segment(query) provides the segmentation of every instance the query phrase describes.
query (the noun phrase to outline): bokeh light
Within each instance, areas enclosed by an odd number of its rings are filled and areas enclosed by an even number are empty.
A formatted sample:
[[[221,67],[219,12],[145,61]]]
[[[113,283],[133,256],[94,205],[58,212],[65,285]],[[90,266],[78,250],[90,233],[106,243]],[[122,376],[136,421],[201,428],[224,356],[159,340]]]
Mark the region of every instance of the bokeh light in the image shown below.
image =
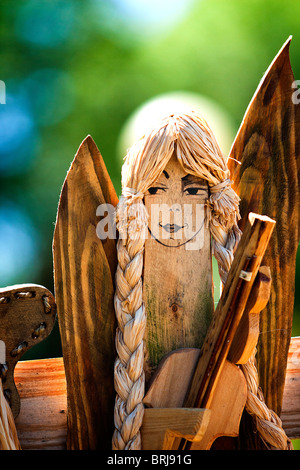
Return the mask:
[[[150,31],[159,31],[165,28],[168,28],[175,25],[183,19],[190,10],[195,0],[141,0],[115,0],[115,4],[119,9],[119,13],[123,20],[132,22],[141,31],[148,27]]]
[[[28,76],[22,83],[24,93],[29,101],[31,109],[37,123],[42,126],[57,124],[68,116],[74,105],[74,85],[71,76],[63,70],[53,69],[41,69],[37,70]]]
[[[8,201],[2,200],[0,204],[0,285],[3,286],[14,284],[29,282],[31,278],[37,278],[41,267],[40,252],[40,244],[39,235],[32,222],[22,209]]]
[[[75,5],[73,1],[63,0],[42,1],[36,0],[28,0],[22,3],[17,11],[17,16],[15,30],[17,37],[38,48],[49,47],[55,47],[63,43],[70,33],[74,25]]]
[[[30,162],[35,158],[37,145],[37,133],[34,121],[29,108],[26,102],[20,96],[7,94],[5,105],[0,106],[0,172],[2,176],[6,175],[22,173],[25,169],[30,167]]]
[[[155,36],[164,36],[187,16],[195,2],[195,0],[134,0],[109,0],[104,2],[101,0],[90,0],[97,14],[99,23],[104,30],[113,33],[117,33],[120,28],[128,31],[139,39],[146,40]]]

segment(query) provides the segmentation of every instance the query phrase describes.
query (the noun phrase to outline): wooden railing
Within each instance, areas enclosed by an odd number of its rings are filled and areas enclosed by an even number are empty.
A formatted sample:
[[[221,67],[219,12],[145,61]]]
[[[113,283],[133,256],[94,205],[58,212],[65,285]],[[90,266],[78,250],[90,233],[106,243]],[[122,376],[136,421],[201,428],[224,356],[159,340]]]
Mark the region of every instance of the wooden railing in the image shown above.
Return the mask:
[[[31,449],[62,450],[66,448],[67,423],[67,407],[66,384],[63,358],[58,358],[18,362],[15,369],[15,380],[21,399],[21,411],[16,420],[16,425],[21,446],[24,450]],[[285,431],[291,439],[300,439],[300,337],[293,337],[291,341],[289,350],[287,371],[284,392],[281,417]]]

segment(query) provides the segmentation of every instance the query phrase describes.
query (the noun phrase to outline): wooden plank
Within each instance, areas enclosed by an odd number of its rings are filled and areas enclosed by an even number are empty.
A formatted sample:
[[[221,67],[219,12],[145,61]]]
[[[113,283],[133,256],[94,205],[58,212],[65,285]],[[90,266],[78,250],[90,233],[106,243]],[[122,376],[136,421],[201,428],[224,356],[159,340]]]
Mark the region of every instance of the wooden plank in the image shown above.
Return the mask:
[[[292,95],[295,91],[293,87],[294,78],[289,59],[289,50],[291,38],[289,38],[270,66],[262,80],[246,112],[230,153],[228,164],[230,169],[234,190],[240,195],[241,228],[244,229],[249,212],[264,213],[276,221],[276,226],[262,264],[270,266],[272,281],[270,300],[261,315],[260,326],[261,332],[258,343],[257,359],[260,385],[262,388],[267,405],[278,414],[280,413],[285,377],[288,351],[291,334],[294,301],[296,253],[298,247],[300,218],[299,213],[300,121],[300,105],[293,104]]]
[[[16,366],[15,371],[15,380],[21,399],[21,411],[15,422],[20,443],[22,450],[62,450],[66,449],[67,426],[67,402],[66,383],[64,366],[62,357],[53,359],[48,359],[19,362]]]
[[[230,348],[228,359],[235,364],[245,364],[253,354],[257,345],[259,334],[259,319],[260,313],[265,307],[270,297],[271,283],[270,269],[265,266],[261,266],[256,277],[255,283],[250,295],[242,317]]]
[[[184,399],[187,392],[187,387],[191,381],[193,372],[200,354],[200,349],[194,348],[181,348],[170,353],[165,356],[159,365],[153,376],[146,394],[143,401],[146,406],[154,408],[181,407],[183,406]]]
[[[144,287],[143,295],[147,313],[147,327],[146,332],[147,360],[150,368],[156,368],[162,357],[171,351],[183,347],[200,347],[203,341],[212,317],[213,309],[211,237],[209,230],[204,221],[204,204],[208,197],[208,187],[207,182],[187,174],[182,168],[175,156],[173,156],[160,177],[145,195],[144,202],[150,216],[149,223],[151,234],[145,242],[143,283]],[[198,193],[189,195],[188,191]],[[189,215],[186,208],[191,209]],[[179,230],[180,225],[185,228]],[[189,184],[189,175],[192,179]]]
[[[14,369],[17,362],[21,358],[24,353],[47,337],[52,332],[56,317],[56,306],[53,294],[49,290],[42,286],[34,284],[24,284],[1,288],[0,291],[0,335],[1,345],[5,349],[1,351],[5,357],[5,361],[0,365],[0,371],[4,393],[10,405],[15,418],[20,410],[20,399],[14,383]]]
[[[291,341],[288,354],[287,370],[286,374],[282,405],[282,409],[280,417],[281,419],[286,433],[290,439],[300,439],[300,337],[293,337]]]
[[[158,408],[160,409],[151,408],[145,409],[143,423],[141,430],[142,442],[142,450],[156,450],[169,449],[169,442],[178,437],[196,441],[201,440],[207,428],[211,414],[210,410],[203,409],[169,408]]]
[[[115,317],[113,304],[114,288],[114,274],[117,262],[115,240],[110,238],[99,240],[96,231],[99,220],[96,214],[98,206],[105,203],[115,206],[117,198],[100,153],[92,139],[89,135],[82,143],[68,172],[62,191],[59,204],[53,245],[55,292],[66,375],[68,396],[68,437],[67,448],[72,449],[111,449],[111,438],[113,431],[113,412],[114,402],[113,367],[115,356]]]

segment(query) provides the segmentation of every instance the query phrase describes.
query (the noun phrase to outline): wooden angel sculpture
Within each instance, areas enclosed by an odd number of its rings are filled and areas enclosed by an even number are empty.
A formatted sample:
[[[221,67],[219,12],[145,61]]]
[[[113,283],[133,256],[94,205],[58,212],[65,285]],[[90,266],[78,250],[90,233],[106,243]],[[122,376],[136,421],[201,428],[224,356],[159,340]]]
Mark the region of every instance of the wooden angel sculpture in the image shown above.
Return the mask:
[[[240,238],[240,231],[237,226],[238,216],[238,198],[232,189],[226,162],[208,125],[198,114],[192,111],[185,114],[168,116],[156,129],[141,138],[129,152],[122,171],[122,196],[117,207],[117,227],[120,235],[117,246],[118,262],[116,273],[115,307],[118,323],[116,342],[118,357],[115,367],[115,381],[118,394],[115,411],[117,429],[114,439],[114,448],[124,448],[131,441],[129,448],[136,448],[139,434],[132,435],[133,429],[141,427],[143,415],[144,363],[144,335],[148,325],[146,347],[150,365],[156,367],[164,355],[174,349],[185,347],[199,347],[211,318],[212,290],[209,284],[211,269],[211,252],[210,233],[213,239],[213,252],[218,260],[221,275],[224,284],[232,261],[234,250]],[[191,226],[195,221],[197,208],[201,208],[195,230],[191,230]],[[124,440],[126,419],[129,427],[128,441]],[[176,216],[176,210],[181,215],[175,220],[170,220],[171,214]],[[211,298],[207,308],[208,288]],[[165,208],[160,212],[160,204],[166,204]],[[152,221],[147,220],[150,212]]]
[[[231,186],[227,165],[211,130],[203,119],[194,111],[169,116],[147,135],[143,136],[128,152],[122,173],[122,195],[118,204],[116,217],[119,239],[117,244],[118,264],[116,272],[115,308],[118,324],[116,339],[117,359],[115,365],[115,386],[117,393],[115,409],[115,430],[112,447],[117,450],[142,448],[139,431],[141,427],[144,413],[145,369],[144,361],[145,349],[151,366],[156,367],[164,355],[175,349],[189,347],[201,347],[210,322],[207,317],[212,312],[207,309],[208,288],[211,278],[211,253],[210,234],[212,238],[212,251],[218,262],[220,277],[225,285],[233,259],[234,251],[240,241],[238,198]],[[255,367],[253,361],[247,367]],[[162,203],[167,206],[160,211]],[[197,221],[197,209],[200,205]],[[148,213],[151,209],[151,221]],[[275,426],[273,421],[269,429]],[[212,288],[210,292],[212,304]]]
[[[216,351],[222,338],[223,363],[230,353],[227,341],[233,344],[235,338],[224,334],[214,335],[214,329],[226,308],[238,311],[239,287],[242,281],[250,282],[252,271],[246,269],[246,262],[256,269],[251,281],[253,285],[263,256],[259,258],[254,248],[247,259],[246,242],[255,238],[255,247],[263,241],[264,265],[270,267],[272,282],[271,294],[267,309],[264,302],[261,325],[273,323],[271,338],[266,337],[267,351],[274,359],[272,374],[267,364],[258,364],[267,398],[273,395],[267,387],[276,373],[276,391],[272,411],[258,387],[258,375],[254,358],[258,332],[252,342],[253,354],[239,370],[235,365],[238,360],[232,351],[234,384],[241,384],[241,374],[248,388],[243,406],[254,418],[254,426],[267,446],[289,449],[291,445],[276,413],[280,413],[291,324],[296,247],[298,243],[298,192],[297,165],[299,161],[299,112],[291,99],[293,77],[288,58],[289,40],[272,63],[250,105],[228,159],[222,153],[210,128],[203,118],[193,111],[168,116],[129,150],[122,171],[122,196],[118,200],[100,154],[90,136],[83,142],[69,171],[62,191],[54,239],[54,261],[55,289],[67,382],[68,402],[68,448],[111,448],[111,435],[114,449],[143,449],[143,431],[148,413],[145,407],[163,375],[159,373],[170,361],[167,355],[182,348],[191,356],[182,355],[182,369],[197,370],[206,350]],[[97,209],[101,204],[110,204],[116,208],[117,243],[109,237],[99,240],[96,233]],[[212,253],[216,257],[221,280],[224,286],[223,296],[233,297],[229,308],[224,299],[213,314]],[[250,225],[246,225],[250,211],[271,217],[253,219]],[[292,236],[288,240],[282,236],[289,220]],[[278,321],[286,335],[273,337]],[[278,301],[279,296],[286,296],[285,311]],[[288,287],[281,284],[287,273],[290,277]],[[278,190],[278,179],[286,184]],[[188,408],[194,406],[187,396]],[[286,203],[286,210],[282,210],[281,201]],[[245,324],[239,332],[250,329]],[[227,282],[230,270],[235,271]],[[205,405],[213,402],[206,398]],[[264,271],[265,279],[271,280]],[[239,213],[239,198],[242,218]]]

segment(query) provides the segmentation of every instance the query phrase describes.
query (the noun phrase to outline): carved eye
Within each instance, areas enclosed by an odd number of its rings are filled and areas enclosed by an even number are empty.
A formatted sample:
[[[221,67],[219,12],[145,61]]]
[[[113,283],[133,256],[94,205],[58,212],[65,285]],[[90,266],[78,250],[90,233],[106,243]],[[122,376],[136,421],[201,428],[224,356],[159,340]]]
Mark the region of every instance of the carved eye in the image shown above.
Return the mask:
[[[205,190],[201,187],[189,187],[184,190],[185,195],[186,194],[191,195],[199,195],[205,192]]]
[[[165,191],[165,188],[159,187],[151,187],[150,189],[149,187],[148,193],[152,195],[160,193],[161,191]]]
[[[190,195],[197,195],[199,190],[201,189],[198,188],[189,188],[185,190],[186,193]]]

